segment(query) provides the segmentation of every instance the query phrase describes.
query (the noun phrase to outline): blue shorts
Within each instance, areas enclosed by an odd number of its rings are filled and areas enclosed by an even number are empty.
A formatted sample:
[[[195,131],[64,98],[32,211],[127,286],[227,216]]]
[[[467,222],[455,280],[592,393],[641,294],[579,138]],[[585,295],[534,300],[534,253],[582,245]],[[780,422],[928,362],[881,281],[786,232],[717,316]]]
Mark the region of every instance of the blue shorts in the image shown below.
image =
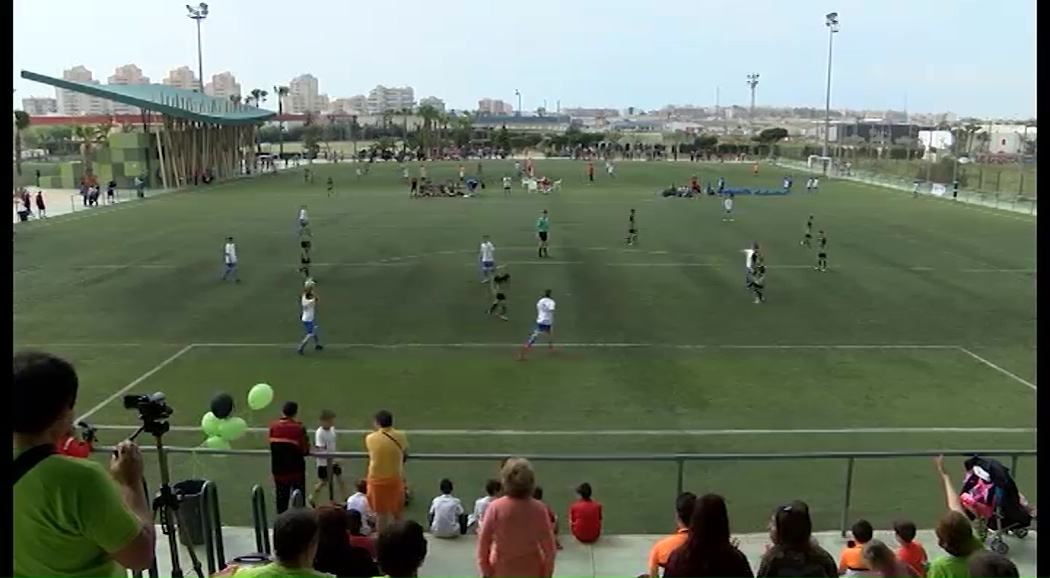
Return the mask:
[[[492,271],[495,267],[495,261],[483,261],[481,264],[481,268],[483,272],[488,272]]]
[[[303,219],[299,220],[299,226],[301,227],[305,227],[308,225],[308,221],[306,220],[301,220]]]
[[[539,333],[551,333],[552,325],[550,324],[536,323],[535,330]]]
[[[228,262],[226,263],[225,264],[225,268],[228,270],[232,270],[236,268],[238,263],[234,262]]]
[[[316,327],[316,321],[302,321],[305,333],[305,334],[310,335],[315,333]]]

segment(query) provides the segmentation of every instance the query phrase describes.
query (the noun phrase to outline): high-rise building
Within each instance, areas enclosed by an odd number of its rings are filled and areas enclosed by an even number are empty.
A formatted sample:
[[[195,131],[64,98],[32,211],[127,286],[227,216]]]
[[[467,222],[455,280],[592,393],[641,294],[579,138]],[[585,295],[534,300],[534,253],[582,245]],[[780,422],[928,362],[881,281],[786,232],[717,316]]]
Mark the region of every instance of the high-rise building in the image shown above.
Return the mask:
[[[227,71],[212,76],[211,81],[205,85],[205,94],[216,97],[227,98],[234,96],[243,96],[241,85],[237,81],[235,76],[231,72]]]
[[[363,95],[356,95],[349,98],[341,98],[333,100],[330,106],[332,112],[359,116],[366,114],[367,102],[367,98]]]
[[[144,76],[142,71],[136,64],[128,64],[115,69],[114,74],[107,79],[108,84],[113,85],[143,85],[150,84],[149,77]],[[139,114],[139,108],[115,102],[107,102],[108,107],[113,114]]]
[[[302,114],[320,112],[327,106],[328,97],[320,94],[318,79],[310,74],[303,74],[291,80],[288,84],[289,91],[282,104],[284,112],[291,114]]]
[[[82,115],[99,115],[108,113],[108,101],[95,97],[78,93],[70,90],[56,89],[58,111],[63,115],[71,116]],[[63,72],[63,79],[88,84],[101,84],[96,80],[94,80],[92,72],[81,64]]]
[[[58,103],[55,98],[45,97],[28,97],[22,99],[22,110],[31,116],[41,116],[50,114],[54,114],[58,112]]]
[[[513,113],[513,107],[504,101],[496,99],[485,98],[478,101],[478,111],[483,114],[496,115],[503,115]]]
[[[381,114],[387,111],[397,111],[415,108],[414,90],[410,87],[387,87],[379,85],[370,91],[366,104],[366,111],[370,114]]]
[[[444,112],[446,108],[446,103],[442,99],[432,96],[421,99],[419,103],[420,107],[427,106],[431,107],[436,110],[440,112]]]
[[[171,70],[166,78],[162,82],[164,85],[187,90],[199,90],[200,85],[196,75],[192,69],[187,66],[181,66],[181,67]]]

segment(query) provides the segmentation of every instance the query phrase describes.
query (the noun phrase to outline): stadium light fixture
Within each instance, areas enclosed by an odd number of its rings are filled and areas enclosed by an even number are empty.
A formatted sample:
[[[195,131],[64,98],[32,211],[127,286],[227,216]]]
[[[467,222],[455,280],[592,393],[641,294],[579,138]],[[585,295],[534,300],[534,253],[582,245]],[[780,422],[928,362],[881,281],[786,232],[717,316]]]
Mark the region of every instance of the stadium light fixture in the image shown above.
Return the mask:
[[[204,82],[203,67],[202,48],[201,23],[209,16],[209,7],[207,3],[202,2],[197,6],[185,5],[188,12],[187,16],[196,22],[197,40],[198,71],[199,79],[199,93],[204,94]]]
[[[756,94],[756,90],[759,80],[760,75],[757,73],[749,73],[747,76],[747,84],[750,90],[750,104],[748,120],[752,134],[753,132],[754,114]]]
[[[829,155],[830,117],[830,112],[832,81],[833,43],[834,35],[840,31],[840,26],[839,15],[836,11],[826,14],[825,21],[825,25],[828,29],[828,52],[826,82],[826,91],[825,114],[824,130],[822,152],[822,158],[827,159]],[[829,163],[825,160],[823,164],[825,175],[829,168]]]
[[[514,92],[517,99],[517,115],[521,117],[522,111],[522,96],[520,90],[516,89]]]

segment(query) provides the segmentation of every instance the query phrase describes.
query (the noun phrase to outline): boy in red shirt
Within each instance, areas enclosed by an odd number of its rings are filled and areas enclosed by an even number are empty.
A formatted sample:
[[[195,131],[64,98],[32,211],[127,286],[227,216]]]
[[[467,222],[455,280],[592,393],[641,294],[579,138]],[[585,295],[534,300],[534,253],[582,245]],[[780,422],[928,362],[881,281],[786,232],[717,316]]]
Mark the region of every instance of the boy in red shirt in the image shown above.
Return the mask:
[[[571,506],[569,512],[569,521],[572,534],[580,543],[589,544],[594,542],[600,537],[602,520],[602,507],[600,503],[592,499],[592,489],[589,483],[582,483],[576,490],[579,497]]]
[[[559,537],[558,519],[549,505],[543,499],[544,494],[542,486],[536,486],[533,493],[533,499],[542,502],[546,508],[555,536],[555,542],[558,550],[562,549]]]
[[[900,546],[896,553],[899,560],[912,568],[920,578],[925,578],[927,574],[928,562],[927,553],[921,544],[915,540],[916,532],[916,525],[909,521],[899,521],[894,524],[894,530]]]

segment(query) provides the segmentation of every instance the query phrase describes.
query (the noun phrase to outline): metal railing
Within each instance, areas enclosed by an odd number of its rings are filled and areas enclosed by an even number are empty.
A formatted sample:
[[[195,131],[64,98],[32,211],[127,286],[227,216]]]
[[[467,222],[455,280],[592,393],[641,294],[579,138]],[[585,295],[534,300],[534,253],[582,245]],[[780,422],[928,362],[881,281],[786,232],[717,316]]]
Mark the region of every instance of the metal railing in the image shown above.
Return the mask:
[[[841,504],[840,531],[845,537],[849,525],[854,473],[857,460],[871,460],[944,456],[949,457],[970,457],[975,455],[1010,458],[1010,471],[1016,476],[1020,457],[1037,457],[1037,450],[936,450],[914,451],[850,452],[749,453],[742,454],[633,454],[577,455],[525,454],[516,456],[536,462],[595,462],[608,463],[623,462],[674,463],[676,468],[676,496],[685,489],[685,466],[690,462],[767,461],[794,460],[840,460],[845,462],[843,495]],[[413,454],[410,461],[445,461],[500,462],[506,458],[507,454]],[[168,447],[166,451],[175,454],[252,456],[262,458],[270,456],[269,450],[216,450],[200,448]],[[253,511],[256,524],[267,521],[265,494],[259,485],[252,490]],[[335,452],[315,454],[317,458],[367,459],[367,452]],[[303,506],[305,496],[298,492],[293,492],[292,505],[298,507]],[[256,534],[257,545],[265,546],[269,539]],[[99,448],[95,451],[109,452],[113,448]],[[156,450],[150,447],[142,447],[146,453]],[[220,551],[218,558],[224,558]]]

